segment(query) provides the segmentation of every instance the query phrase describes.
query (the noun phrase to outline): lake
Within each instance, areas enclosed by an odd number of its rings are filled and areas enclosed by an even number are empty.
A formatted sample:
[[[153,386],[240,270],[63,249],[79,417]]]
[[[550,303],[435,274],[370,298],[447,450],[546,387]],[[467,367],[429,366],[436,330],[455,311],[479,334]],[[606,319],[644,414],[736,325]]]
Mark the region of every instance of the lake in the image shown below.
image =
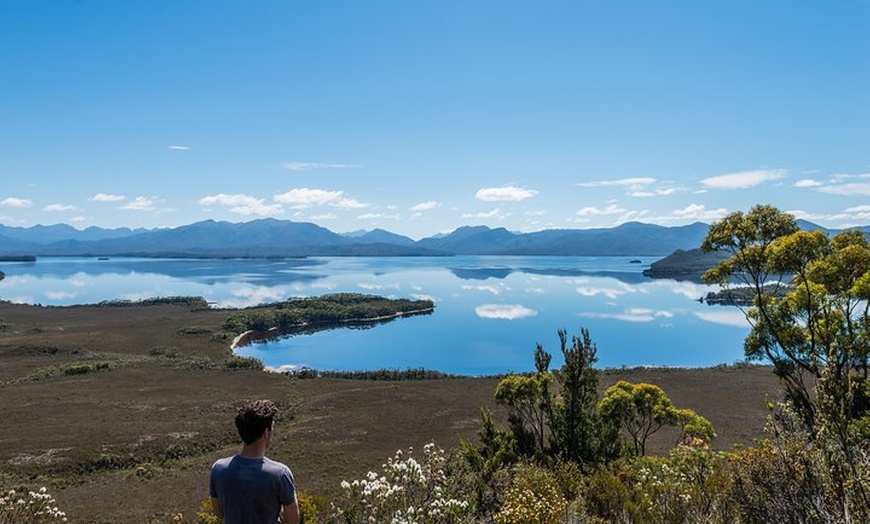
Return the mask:
[[[641,271],[658,257],[528,257],[458,256],[454,257],[324,257],[278,260],[214,260],[129,258],[41,258],[35,263],[3,263],[0,268],[7,276],[0,283],[0,299],[29,304],[72,305],[119,299],[135,300],[158,296],[197,295],[220,307],[243,307],[290,298],[337,292],[357,292],[391,297],[430,298],[437,304],[433,314],[399,319],[367,329],[335,329],[238,348],[239,355],[256,357],[272,368],[305,366],[325,370],[347,370],[424,368],[465,375],[480,375],[533,370],[533,352],[538,342],[553,355],[553,368],[562,363],[557,330],[564,327],[571,337],[587,327],[598,348],[599,367],[642,366],[704,367],[742,360],[742,341],[750,329],[738,308],[710,306],[696,300],[714,288],[694,283],[644,277]]]

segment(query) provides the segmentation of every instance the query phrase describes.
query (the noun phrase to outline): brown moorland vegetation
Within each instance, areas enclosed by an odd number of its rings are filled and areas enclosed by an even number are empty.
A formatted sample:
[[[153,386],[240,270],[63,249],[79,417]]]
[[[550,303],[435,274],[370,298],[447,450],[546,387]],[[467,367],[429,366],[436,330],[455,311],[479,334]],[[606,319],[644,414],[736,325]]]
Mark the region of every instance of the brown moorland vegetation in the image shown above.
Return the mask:
[[[0,303],[0,466],[0,486],[47,486],[74,523],[143,523],[181,512],[190,519],[207,496],[207,471],[214,459],[236,452],[239,443],[231,421],[236,408],[244,399],[270,397],[279,403],[282,411],[270,455],[291,465],[303,493],[330,496],[342,479],[360,478],[398,450],[431,442],[450,449],[462,439],[473,439],[480,424],[482,406],[505,418],[492,399],[499,378],[459,378],[412,381],[378,381],[335,379],[302,379],[233,366],[228,340],[218,335],[229,311],[192,308],[180,304],[44,307]],[[766,418],[765,398],[778,396],[778,382],[767,367],[742,366],[705,369],[619,369],[602,372],[600,389],[622,380],[657,383],[677,405],[690,408],[711,420],[718,434],[713,446],[725,450],[736,444],[749,444],[761,434]],[[662,431],[651,444],[652,451],[665,451],[673,445],[674,434]],[[548,334],[532,334],[537,341]]]

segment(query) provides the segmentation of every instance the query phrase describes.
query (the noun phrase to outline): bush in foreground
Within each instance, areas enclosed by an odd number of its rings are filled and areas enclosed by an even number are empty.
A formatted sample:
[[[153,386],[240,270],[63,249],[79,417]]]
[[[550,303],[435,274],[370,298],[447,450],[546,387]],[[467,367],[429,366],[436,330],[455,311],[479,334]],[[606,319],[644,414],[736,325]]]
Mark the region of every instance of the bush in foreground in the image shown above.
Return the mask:
[[[58,508],[54,499],[47,491],[45,486],[36,491],[19,492],[15,490],[9,490],[0,497],[0,524],[51,524],[67,521],[65,513]]]

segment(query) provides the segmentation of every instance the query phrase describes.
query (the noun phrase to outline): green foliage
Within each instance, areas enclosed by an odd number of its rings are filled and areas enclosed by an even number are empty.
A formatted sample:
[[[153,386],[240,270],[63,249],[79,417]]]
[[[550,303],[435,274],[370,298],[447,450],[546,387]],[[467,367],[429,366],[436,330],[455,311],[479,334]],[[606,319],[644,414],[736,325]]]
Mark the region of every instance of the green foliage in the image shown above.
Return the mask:
[[[709,421],[689,409],[677,409],[659,386],[645,383],[633,384],[626,381],[620,381],[607,389],[598,406],[599,411],[605,423],[621,428],[627,432],[632,439],[634,456],[642,456],[646,454],[646,443],[649,436],[666,426],[680,426],[683,431],[682,439],[696,439],[705,445],[716,436]]]
[[[307,379],[320,378],[333,378],[355,380],[388,381],[421,380],[435,380],[455,378],[457,376],[438,371],[421,368],[411,368],[403,370],[386,368],[374,370],[336,371],[322,371],[304,367],[298,369],[283,371],[284,375],[295,378]]]
[[[309,495],[302,493],[297,493],[300,521],[301,524],[318,524],[320,521],[320,515],[326,513],[329,508],[329,503],[325,498],[313,495]]]
[[[845,231],[831,238],[820,232],[798,232],[794,218],[769,206],[758,206],[745,216],[735,212],[712,226],[704,244],[705,249],[727,250],[732,257],[706,275],[709,280],[726,286],[732,276],[741,279],[755,289],[754,305],[745,312],[752,328],[744,344],[747,358],[770,360],[784,387],[791,422],[779,435],[803,434],[807,444],[798,444],[790,437],[775,444],[772,453],[747,463],[747,470],[760,472],[740,482],[754,489],[741,490],[748,506],[758,515],[771,517],[790,514],[776,505],[789,506],[796,497],[811,496],[807,512],[795,514],[793,521],[825,521],[830,514],[847,519],[860,513],[866,521],[870,498],[870,483],[864,481],[863,463],[870,425],[866,424],[870,406],[867,383],[870,372],[870,302],[870,241],[859,231]],[[802,449],[801,460],[786,464],[778,471],[766,471],[783,450],[794,451]],[[767,292],[765,286],[774,274],[777,282],[790,277],[790,290],[782,299]],[[767,501],[785,500],[768,506]]]
[[[229,317],[224,324],[223,329],[231,333],[240,334],[250,330],[255,331],[266,331],[270,329],[286,330],[309,327],[315,325],[327,325],[340,323],[367,322],[390,319],[398,316],[430,312],[434,307],[434,303],[430,300],[391,299],[370,295],[350,293],[340,293],[314,297],[293,298],[287,301],[246,309]]]
[[[515,440],[511,432],[497,427],[489,412],[482,409],[482,424],[477,434],[478,443],[460,442],[460,454],[469,473],[466,480],[470,484],[473,495],[473,506],[475,515],[481,517],[495,513],[501,504],[501,496],[510,479],[508,470],[518,459]]]
[[[546,418],[549,401],[549,385],[551,381],[551,375],[547,372],[540,372],[527,376],[511,375],[503,379],[498,385],[495,392],[495,399],[499,404],[509,407],[509,421],[521,451],[528,455],[537,455],[542,456],[547,452],[545,444],[546,434]]]
[[[745,522],[806,522],[811,523],[844,522],[870,522],[870,502],[865,494],[870,481],[870,444],[865,440],[860,444],[844,447],[834,438],[813,436],[799,415],[788,405],[781,405],[767,428],[769,437],[754,448],[750,448],[734,455],[731,471],[733,475],[730,497],[738,504]]]
[[[108,362],[80,362],[76,363],[71,363],[60,368],[61,373],[65,375],[79,375],[101,370],[109,369],[110,365]]]
[[[563,495],[552,472],[538,465],[531,464],[519,466],[504,496],[504,502],[494,517],[496,524],[556,524],[560,523],[568,506],[568,502]]]
[[[819,429],[825,424],[838,426],[836,431],[843,433],[850,420],[862,417],[864,406],[855,402],[868,374],[868,352],[870,348],[870,318],[867,299],[870,288],[870,243],[859,231],[847,231],[830,238],[821,231],[810,232],[798,231],[793,217],[770,206],[756,206],[747,214],[733,213],[711,227],[702,247],[707,250],[723,250],[732,255],[707,274],[707,280],[727,287],[734,278],[746,283],[754,292],[753,305],[746,313],[752,327],[745,343],[746,356],[751,359],[770,361],[783,384],[789,401],[808,427]],[[773,293],[781,281],[791,280],[789,292],[782,296]]]
[[[177,333],[181,335],[196,335],[211,334],[212,330],[208,328],[192,326],[189,326],[178,329]]]
[[[196,514],[197,520],[197,524],[223,524],[223,520],[214,513],[211,501],[208,497],[201,502],[199,511]]]
[[[144,299],[136,301],[124,300],[114,300],[102,301],[96,305],[103,307],[123,307],[144,306],[167,305],[182,305],[187,306],[191,311],[206,310],[211,308],[208,303],[203,297],[175,296],[168,297],[159,297]]]
[[[607,458],[609,453],[602,434],[603,427],[598,418],[596,405],[598,400],[598,374],[593,366],[597,361],[597,347],[592,341],[589,332],[586,328],[582,328],[580,338],[572,336],[570,346],[564,329],[558,331],[559,340],[564,362],[556,376],[559,387],[560,402],[553,403],[550,424],[552,433],[553,453],[564,460],[585,464],[595,464]]]
[[[224,367],[227,369],[245,369],[262,370],[264,369],[264,365],[262,361],[253,357],[243,357],[232,355],[224,361]]]

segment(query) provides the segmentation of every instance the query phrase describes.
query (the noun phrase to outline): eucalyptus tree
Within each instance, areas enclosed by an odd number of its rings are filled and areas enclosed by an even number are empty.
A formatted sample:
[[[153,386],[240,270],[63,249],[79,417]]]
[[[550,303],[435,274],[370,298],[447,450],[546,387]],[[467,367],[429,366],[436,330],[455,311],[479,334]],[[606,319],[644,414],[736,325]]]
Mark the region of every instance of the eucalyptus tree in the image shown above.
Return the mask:
[[[860,231],[844,231],[832,237],[821,231],[800,231],[794,217],[771,206],[759,205],[745,214],[737,212],[712,225],[702,245],[704,251],[724,250],[731,255],[705,274],[705,280],[725,287],[742,284],[753,290],[754,302],[745,312],[751,328],[744,345],[748,359],[770,361],[784,386],[787,401],[802,422],[815,448],[822,449],[825,465],[818,470],[830,481],[827,485],[845,522],[868,521],[870,517],[870,383],[868,375],[870,348],[870,243]],[[773,293],[787,282],[786,293]]]
[[[716,436],[711,423],[690,409],[678,409],[661,388],[653,384],[643,383],[635,384],[622,380],[607,389],[598,405],[603,421],[623,430],[630,436],[633,444],[631,450],[635,456],[642,456],[646,454],[647,439],[665,426],[681,427],[679,442],[706,444]]]
[[[867,408],[868,353],[870,345],[870,244],[860,231],[847,231],[830,238],[824,231],[800,231],[794,217],[771,206],[754,206],[748,213],[735,212],[712,225],[702,245],[704,251],[723,250],[731,255],[705,274],[706,281],[726,287],[738,285],[749,286],[754,296],[753,304],[744,311],[752,329],[744,342],[745,355],[752,360],[768,360],[783,383],[788,400],[809,427],[814,427],[820,411],[830,422],[855,420],[863,416]],[[785,294],[780,288],[787,285]]]

